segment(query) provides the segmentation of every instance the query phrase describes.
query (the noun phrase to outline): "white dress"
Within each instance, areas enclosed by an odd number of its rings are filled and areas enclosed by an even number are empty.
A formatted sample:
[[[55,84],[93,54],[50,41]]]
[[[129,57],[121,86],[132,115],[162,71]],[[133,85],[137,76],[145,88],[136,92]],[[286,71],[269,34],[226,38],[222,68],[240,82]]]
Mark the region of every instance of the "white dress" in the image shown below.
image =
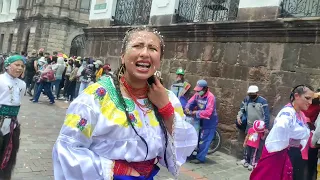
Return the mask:
[[[145,139],[148,145],[148,156],[146,146],[141,139],[137,136],[132,127],[128,124],[125,113],[117,95],[114,85],[110,77],[102,77],[100,81],[90,86],[84,90],[82,94],[71,103],[59,136],[53,148],[53,154],[54,176],[56,180],[93,180],[112,179],[114,160],[125,160],[128,162],[139,162],[153,159],[158,157],[160,164],[165,166],[164,157],[165,138],[153,111],[146,114],[129,98],[125,98],[130,118],[139,135]],[[168,91],[169,98],[175,109],[175,119],[173,136],[169,136],[169,141],[167,149],[167,153],[168,169],[174,176],[178,176],[179,167],[185,162],[187,157],[192,153],[197,144],[197,135],[195,129],[189,123],[185,122],[185,117],[180,102],[172,92]],[[148,99],[139,99],[138,101],[142,104],[150,105]]]
[[[14,78],[6,72],[0,75],[0,115],[11,116],[17,116],[18,112],[19,112],[19,108],[21,104],[21,100],[26,90],[26,83],[18,78]],[[2,127],[1,128],[1,132],[5,135],[9,133],[10,132],[10,128],[11,118],[6,118],[3,123]]]
[[[295,111],[293,107],[289,106],[286,106],[280,111],[275,119],[274,124],[274,125],[271,130],[266,139],[265,146],[269,153],[281,151],[289,146],[290,139],[293,140],[298,140],[303,147],[302,149],[306,146],[310,133],[309,129],[304,122],[303,119],[304,118],[301,111],[300,115]]]

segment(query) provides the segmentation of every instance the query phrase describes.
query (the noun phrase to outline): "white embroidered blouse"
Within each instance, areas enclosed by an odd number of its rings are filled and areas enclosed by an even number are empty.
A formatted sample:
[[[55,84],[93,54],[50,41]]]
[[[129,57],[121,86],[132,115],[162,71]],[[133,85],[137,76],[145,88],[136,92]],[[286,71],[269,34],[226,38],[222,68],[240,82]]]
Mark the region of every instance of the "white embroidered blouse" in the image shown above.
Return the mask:
[[[301,113],[297,113],[293,107],[288,105],[282,109],[278,114],[276,118],[275,117],[274,125],[266,139],[265,145],[268,152],[275,152],[280,151],[288,147],[290,142],[290,140],[300,141],[300,143],[303,147],[303,149],[306,145],[310,134],[310,130],[309,129],[306,125],[304,121],[304,115]]]
[[[19,111],[19,108],[21,104],[21,100],[26,90],[26,83],[18,78],[14,78],[6,72],[2,74],[0,76],[0,115],[7,116],[17,116]],[[3,122],[1,124],[0,130],[4,136],[10,132],[10,130],[11,118],[5,118]],[[16,125],[16,123],[14,127],[15,129]]]
[[[128,162],[139,162],[159,157],[160,164],[165,166],[164,159],[165,138],[153,111],[146,114],[129,98],[125,98],[125,100],[130,119],[137,131],[139,135],[145,139],[148,145],[148,155],[146,146],[130,126],[127,121],[124,109],[120,102],[113,83],[111,77],[104,77],[97,83],[93,84],[84,90],[82,94],[71,103],[59,136],[53,148],[53,154],[54,176],[56,180],[93,180],[112,179],[113,175],[113,165],[114,160],[125,160]],[[169,136],[167,151],[168,170],[177,177],[179,168],[186,160],[187,156],[189,156],[197,145],[197,135],[195,129],[189,123],[185,122],[185,117],[180,102],[172,92],[168,91],[169,98],[175,109],[175,119],[173,136]],[[152,109],[148,99],[138,99],[139,103],[143,104]]]
[[[6,72],[0,75],[0,80],[1,84],[0,85],[0,105],[16,106],[20,106],[21,104],[21,100],[26,90],[26,83],[18,78],[14,78]]]

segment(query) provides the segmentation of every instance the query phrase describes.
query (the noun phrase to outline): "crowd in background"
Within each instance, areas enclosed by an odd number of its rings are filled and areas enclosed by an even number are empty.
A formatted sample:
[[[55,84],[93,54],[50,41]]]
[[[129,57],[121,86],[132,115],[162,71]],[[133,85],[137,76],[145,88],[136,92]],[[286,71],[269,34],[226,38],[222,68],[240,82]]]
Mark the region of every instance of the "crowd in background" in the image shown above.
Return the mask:
[[[43,48],[42,48],[37,51],[35,50],[28,54],[24,52],[20,53],[24,58],[25,64],[26,64],[25,71],[20,78],[26,82],[27,88],[26,94],[27,94],[31,97],[30,101],[37,103],[41,94],[42,94],[48,98],[51,104],[55,103],[55,100],[63,100],[66,102],[70,102],[75,98],[89,85],[97,81],[103,75],[112,75],[110,64],[103,63],[102,60],[89,58],[83,58],[79,56],[67,57],[65,54],[53,51],[52,56],[49,52],[45,52]],[[12,55],[19,54],[19,53],[11,53],[8,55],[4,54],[0,54],[0,69],[1,73],[4,72],[3,61]]]

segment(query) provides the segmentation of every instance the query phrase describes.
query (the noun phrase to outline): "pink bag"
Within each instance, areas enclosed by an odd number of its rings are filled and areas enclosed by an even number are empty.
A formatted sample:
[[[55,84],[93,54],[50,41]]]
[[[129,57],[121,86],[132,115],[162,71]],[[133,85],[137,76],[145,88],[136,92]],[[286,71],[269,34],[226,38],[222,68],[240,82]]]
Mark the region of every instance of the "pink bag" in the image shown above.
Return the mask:
[[[46,71],[42,73],[40,78],[42,78],[40,79],[47,82],[51,82],[55,81],[55,74],[53,70],[51,69],[47,70]]]

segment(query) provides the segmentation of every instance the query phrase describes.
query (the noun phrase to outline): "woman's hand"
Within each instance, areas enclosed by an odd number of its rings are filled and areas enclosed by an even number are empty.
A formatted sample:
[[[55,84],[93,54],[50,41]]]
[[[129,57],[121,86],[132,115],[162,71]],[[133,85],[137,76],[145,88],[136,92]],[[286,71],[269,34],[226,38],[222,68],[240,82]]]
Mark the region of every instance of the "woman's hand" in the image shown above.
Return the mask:
[[[151,86],[148,93],[148,97],[151,102],[159,109],[163,108],[164,107],[170,102],[169,99],[168,94],[166,90],[160,82],[159,79],[155,78],[155,83],[151,85]],[[164,123],[169,133],[172,135],[173,127],[174,113],[172,116],[168,117],[165,118],[167,119],[164,119]]]
[[[158,78],[155,78],[155,83],[151,85],[148,93],[148,97],[151,102],[159,109],[163,108],[165,106],[169,103],[169,99],[168,94],[166,90],[162,84],[160,82]]]
[[[190,115],[190,110],[189,109],[185,109],[185,113],[188,115]]]

